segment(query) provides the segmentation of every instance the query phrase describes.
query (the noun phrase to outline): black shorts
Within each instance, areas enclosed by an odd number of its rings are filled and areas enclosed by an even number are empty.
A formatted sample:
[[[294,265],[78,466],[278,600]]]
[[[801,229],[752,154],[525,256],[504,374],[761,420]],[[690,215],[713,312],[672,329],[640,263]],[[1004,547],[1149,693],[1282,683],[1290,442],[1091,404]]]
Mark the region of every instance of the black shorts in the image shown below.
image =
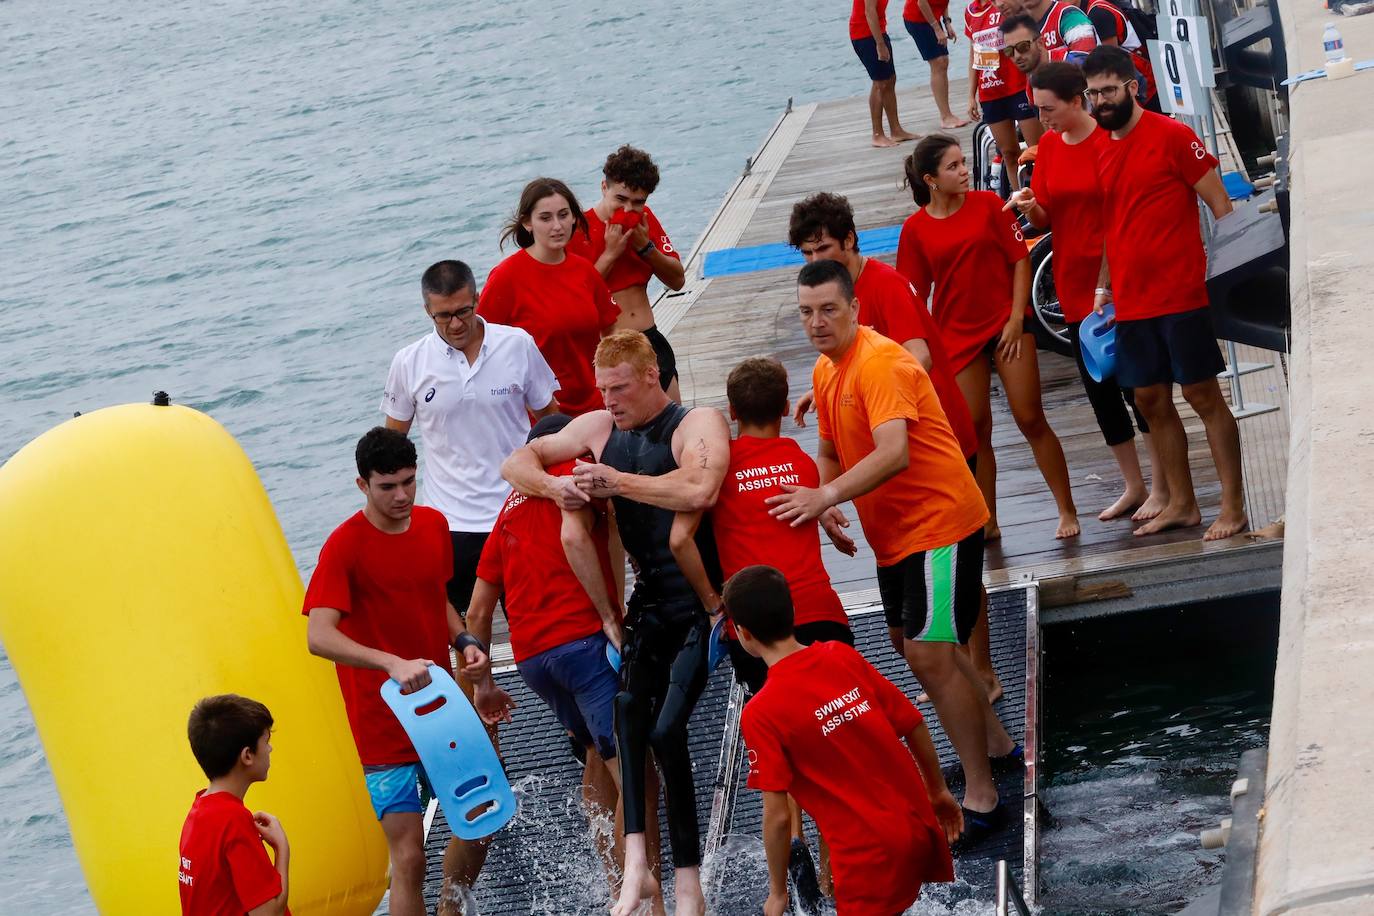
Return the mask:
[[[1024,92],[1019,91],[1013,94],[996,99],[980,101],[983,123],[990,125],[1009,120],[1019,121],[1036,119],[1039,115],[1031,105]]]
[[[665,393],[669,388],[672,382],[678,375],[674,351],[666,337],[653,325],[642,332],[650,342],[655,352],[659,371],[660,384]]]
[[[1118,321],[1116,325],[1117,383],[1121,388],[1139,388],[1161,384],[1195,384],[1217,376],[1227,366],[1218,346],[1208,307],[1138,320]]]
[[[735,680],[746,688],[749,698],[757,693],[765,685],[767,674],[767,664],[760,658],[751,655],[743,649],[737,640],[729,640],[725,642],[734,670]],[[798,642],[807,645],[817,642],[839,641],[854,647],[855,641],[852,630],[846,625],[830,620],[821,620],[799,625],[795,628],[794,635]]]
[[[912,554],[890,566],[876,568],[878,585],[887,624],[891,628],[901,627],[906,639],[933,642],[967,643],[980,611],[985,529],[981,526],[956,544]]]
[[[895,78],[895,68],[890,37],[885,33],[881,36],[889,51],[889,60],[885,62],[878,59],[876,39],[872,37],[851,40],[852,46],[863,64],[871,80],[875,82],[880,82]]]
[[[906,28],[917,46],[922,59],[928,62],[940,57],[945,57],[949,56],[947,45],[939,42],[935,29],[927,22],[923,21],[904,20]]]
[[[447,584],[448,599],[460,615],[465,617],[473,592],[477,575],[477,568],[481,553],[489,534],[485,532],[466,532],[450,531],[451,536],[453,559],[453,574]]]

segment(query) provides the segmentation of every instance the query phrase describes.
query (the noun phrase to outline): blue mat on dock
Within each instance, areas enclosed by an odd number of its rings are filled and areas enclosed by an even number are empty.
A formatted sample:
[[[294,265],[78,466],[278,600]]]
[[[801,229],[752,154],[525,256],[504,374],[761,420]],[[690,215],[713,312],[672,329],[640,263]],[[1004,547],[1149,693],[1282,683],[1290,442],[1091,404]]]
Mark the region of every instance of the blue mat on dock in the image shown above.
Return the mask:
[[[704,276],[708,278],[746,273],[784,267],[801,267],[804,262],[802,255],[793,247],[784,243],[772,243],[763,245],[741,247],[711,251],[706,254],[703,269]],[[861,251],[871,255],[892,253],[897,250],[901,226],[894,225],[859,231],[858,238]]]

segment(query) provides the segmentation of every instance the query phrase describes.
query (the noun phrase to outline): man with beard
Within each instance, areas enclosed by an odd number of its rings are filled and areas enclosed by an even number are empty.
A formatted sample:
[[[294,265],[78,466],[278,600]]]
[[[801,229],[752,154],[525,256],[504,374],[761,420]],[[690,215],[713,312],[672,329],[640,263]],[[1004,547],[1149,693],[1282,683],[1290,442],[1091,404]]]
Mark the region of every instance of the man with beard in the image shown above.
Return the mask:
[[[615,731],[620,763],[625,839],[624,881],[613,916],[628,916],[659,891],[646,855],[645,766],[650,745],[662,773],[675,871],[676,913],[704,915],[705,902],[700,882],[700,849],[694,785],[687,739],[687,721],[706,683],[710,617],[722,613],[719,606],[704,610],[695,580],[704,576],[716,593],[722,585],[709,523],[700,525],[688,563],[681,546],[671,543],[676,516],[703,512],[715,503],[730,457],[729,427],[723,415],[713,408],[686,408],[671,401],[660,385],[657,357],[648,339],[640,331],[620,330],[601,340],[594,359],[596,382],[607,408],[579,416],[558,432],[536,440],[512,453],[501,473],[522,494],[554,500],[567,509],[578,509],[593,497],[612,499],[622,542],[636,565],[636,580],[625,619],[620,688],[615,700]],[[544,468],[589,454],[595,463],[577,464],[573,477],[551,476]],[[582,580],[589,592],[602,584]]]
[[[1160,514],[1134,531],[1138,536],[1202,523],[1189,470],[1187,437],[1171,396],[1175,382],[1203,422],[1222,490],[1219,516],[1204,534],[1204,540],[1221,540],[1242,532],[1248,524],[1244,506],[1238,429],[1215,376],[1225,367],[1209,317],[1205,254],[1194,197],[1201,198],[1217,220],[1233,211],[1214,158],[1187,126],[1137,105],[1138,76],[1130,55],[1119,47],[1101,46],[1088,55],[1083,67],[1095,119],[1111,135],[1097,146],[1100,182],[1104,190],[1105,256],[1103,283],[1095,292],[1095,310],[1114,298],[1117,323],[1117,382],[1124,388],[1134,388],[1135,400],[1152,432],[1171,498]]]

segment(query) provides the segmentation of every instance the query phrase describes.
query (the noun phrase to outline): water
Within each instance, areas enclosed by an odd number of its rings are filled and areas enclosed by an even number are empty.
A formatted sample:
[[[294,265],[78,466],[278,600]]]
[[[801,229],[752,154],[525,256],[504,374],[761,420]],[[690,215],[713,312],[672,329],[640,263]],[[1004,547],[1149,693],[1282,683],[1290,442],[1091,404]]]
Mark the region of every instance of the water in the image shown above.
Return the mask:
[[[155,388],[212,414],[245,446],[271,495],[301,571],[308,575],[323,537],[358,504],[350,458],[356,436],[375,422],[383,377],[394,350],[428,330],[418,298],[418,276],[435,259],[463,257],[482,275],[499,257],[497,235],[525,180],[545,172],[567,179],[590,205],[605,154],[623,141],[651,150],[665,177],[652,202],[680,249],[686,252],[790,96],[809,101],[863,93],[869,84],[847,41],[846,10],[831,0],[793,0],[779,16],[733,0],[613,2],[609,0],[508,0],[496,5],[432,0],[320,0],[314,3],[147,0],[110,4],[10,0],[0,5],[5,52],[0,61],[0,236],[5,281],[0,293],[0,460],[79,410],[147,399]],[[0,909],[37,916],[91,912],[56,794],[11,667],[0,654]],[[925,68],[903,39],[896,55],[902,80],[924,81]]]
[[[1049,784],[1042,796],[1054,819],[1042,842],[1045,913],[1139,916],[1177,912],[1219,882],[1225,852],[1201,849],[1197,834],[1230,814],[1229,792],[1242,751],[1267,743],[1277,636],[1278,598],[1274,596],[1046,629],[1045,635],[1046,770]]]

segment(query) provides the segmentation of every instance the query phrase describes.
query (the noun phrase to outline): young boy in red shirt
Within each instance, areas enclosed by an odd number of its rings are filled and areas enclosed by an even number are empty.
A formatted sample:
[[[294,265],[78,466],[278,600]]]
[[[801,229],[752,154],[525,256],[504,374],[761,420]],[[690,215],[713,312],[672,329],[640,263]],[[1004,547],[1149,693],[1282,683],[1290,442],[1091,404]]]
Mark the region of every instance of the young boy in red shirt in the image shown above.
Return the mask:
[[[790,589],[784,575],[769,566],[753,566],[740,571],[725,585],[724,602],[743,648],[768,663],[769,680],[744,710],[741,724],[750,766],[748,785],[764,793],[763,836],[769,869],[769,895],[764,907],[765,916],[780,916],[787,911],[789,793],[813,818],[829,844],[838,916],[889,916],[903,911],[917,899],[923,883],[954,880],[949,844],[963,829],[962,811],[946,787],[932,740],[915,705],[850,646],[833,640],[804,647],[795,639]]]
[[[289,845],[282,826],[273,815],[263,812],[250,813],[242,801],[251,784],[266,780],[270,766],[272,717],[264,704],[235,694],[206,697],[196,704],[189,717],[188,736],[193,754],[209,780],[209,787],[198,792],[181,831],[179,879],[182,916],[287,916]],[[263,847],[264,842],[273,848],[275,864]]]

